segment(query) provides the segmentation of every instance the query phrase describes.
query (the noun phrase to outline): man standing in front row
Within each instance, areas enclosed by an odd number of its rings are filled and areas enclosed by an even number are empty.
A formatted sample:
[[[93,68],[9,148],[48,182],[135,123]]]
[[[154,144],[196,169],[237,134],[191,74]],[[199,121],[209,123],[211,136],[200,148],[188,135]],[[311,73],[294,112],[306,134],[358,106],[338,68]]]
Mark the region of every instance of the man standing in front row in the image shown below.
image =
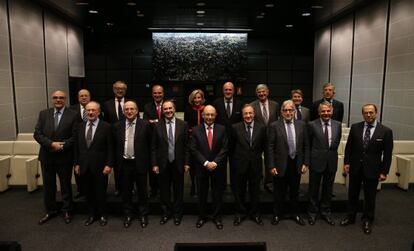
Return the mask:
[[[115,151],[116,165],[122,170],[121,183],[121,187],[124,215],[124,227],[127,228],[131,225],[132,219],[132,214],[134,210],[132,200],[132,190],[135,182],[138,190],[139,210],[140,219],[142,229],[148,226],[148,216],[147,178],[148,170],[150,163],[150,149],[151,131],[148,122],[138,118],[139,109],[136,103],[132,101],[126,101],[124,107],[124,113],[126,118],[116,123],[113,128],[115,141]]]
[[[151,159],[152,163],[152,171],[157,174],[160,187],[160,195],[162,210],[162,215],[159,224],[163,225],[168,221],[170,217],[174,217],[174,225],[180,225],[182,220],[183,206],[184,172],[188,172],[189,167],[188,128],[186,122],[175,117],[175,104],[170,100],[163,102],[162,108],[164,116],[158,123],[154,124],[152,143]],[[173,200],[171,203],[171,184],[173,188]]]
[[[289,187],[289,197],[291,205],[291,218],[298,224],[304,226],[305,222],[299,215],[299,207],[298,200],[301,175],[306,172],[309,165],[309,145],[307,133],[307,128],[305,122],[298,120],[294,120],[295,106],[291,99],[283,102],[281,109],[282,118],[271,124],[268,129],[268,157],[269,155],[268,169],[273,177],[274,195],[274,199],[273,216],[271,224],[276,225],[278,224],[284,211],[286,195]]]
[[[337,151],[340,141],[342,133],[341,122],[331,119],[333,112],[332,105],[328,102],[324,102],[320,104],[318,109],[320,118],[312,121],[308,125],[308,133],[310,141],[310,152],[311,160],[309,170],[309,193],[310,201],[308,209],[308,223],[314,226],[318,213],[330,226],[335,224],[331,216],[331,200],[334,181],[337,169],[338,155]],[[320,183],[322,182],[322,190],[321,199],[319,200]]]
[[[199,194],[199,217],[196,224],[196,228],[201,228],[207,220],[207,212],[206,212],[209,184],[211,182],[213,202],[213,210],[212,217],[217,229],[222,229],[223,225],[221,215],[222,197],[225,184],[226,160],[228,145],[225,127],[219,124],[215,124],[216,112],[215,107],[208,105],[203,109],[202,116],[205,122],[199,127],[193,127],[190,148],[193,161],[192,165],[195,170]]]
[[[80,125],[77,131],[75,149],[75,173],[80,176],[84,182],[89,210],[89,216],[83,225],[88,226],[98,219],[101,226],[107,225],[106,204],[106,190],[108,179],[108,174],[111,173],[113,165],[113,145],[111,131],[111,125],[108,123],[99,119],[100,111],[100,104],[91,100],[86,106],[88,120]]]
[[[344,163],[344,173],[349,174],[349,179],[348,198],[349,206],[348,215],[339,223],[343,226],[355,223],[361,185],[363,183],[364,197],[364,205],[362,219],[362,229],[365,234],[370,234],[372,230],[372,224],[374,220],[376,194],[378,182],[386,180],[391,165],[393,145],[393,135],[392,130],[377,121],[377,107],[373,104],[367,104],[362,107],[362,114],[364,121],[352,125],[347,142],[345,150]]]
[[[236,215],[233,222],[234,227],[240,225],[246,216],[250,216],[253,221],[259,225],[263,225],[259,207],[260,203],[260,187],[263,165],[262,157],[266,144],[266,127],[259,122],[254,122],[255,113],[254,109],[250,104],[246,104],[242,109],[243,122],[240,122],[232,126],[232,137],[230,150],[234,163],[234,168],[233,172],[234,178],[234,191],[236,211]],[[245,201],[247,186],[249,191],[251,206],[249,213],[245,205]]]
[[[69,109],[65,109],[66,95],[63,91],[55,91],[52,95],[52,102],[54,107],[41,111],[35,128],[34,135],[35,140],[40,144],[39,158],[44,184],[44,202],[46,213],[44,217],[39,220],[38,224],[43,224],[58,214],[56,200],[56,175],[58,175],[60,180],[62,199],[63,204],[62,209],[65,223],[70,223],[72,218],[71,212],[72,208],[72,198],[71,181],[73,161],[74,130],[76,123],[76,113]]]

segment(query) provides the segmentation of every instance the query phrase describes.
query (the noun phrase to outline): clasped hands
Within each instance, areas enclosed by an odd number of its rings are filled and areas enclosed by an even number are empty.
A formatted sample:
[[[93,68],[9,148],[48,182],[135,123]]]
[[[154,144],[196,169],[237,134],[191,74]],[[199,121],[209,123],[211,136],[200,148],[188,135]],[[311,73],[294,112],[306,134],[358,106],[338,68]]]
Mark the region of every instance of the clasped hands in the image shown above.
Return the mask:
[[[51,147],[52,152],[58,152],[63,151],[63,149],[65,142],[52,142]]]

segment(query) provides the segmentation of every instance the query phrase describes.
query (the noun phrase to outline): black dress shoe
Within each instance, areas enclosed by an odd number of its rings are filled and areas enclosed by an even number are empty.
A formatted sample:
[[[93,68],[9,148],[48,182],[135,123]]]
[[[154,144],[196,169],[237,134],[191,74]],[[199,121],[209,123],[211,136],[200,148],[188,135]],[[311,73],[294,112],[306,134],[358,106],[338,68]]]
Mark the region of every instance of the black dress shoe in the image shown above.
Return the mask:
[[[64,222],[67,224],[71,223],[72,217],[73,219],[72,215],[68,212],[67,212],[65,213],[64,214]]]
[[[196,227],[199,228],[200,228],[205,224],[206,220],[202,218],[200,218],[197,220]]]
[[[297,224],[301,226],[305,226],[306,224],[304,220],[298,215],[297,215],[293,217],[293,219]]]
[[[84,196],[82,193],[78,192],[74,197],[75,199],[79,199]]]
[[[120,194],[119,190],[115,190],[114,193],[114,194],[116,197],[120,196]]]
[[[256,224],[260,225],[263,225],[263,222],[261,216],[255,216],[251,218],[253,222],[254,221]]]
[[[56,213],[48,213],[44,215],[38,222],[39,225],[41,225],[45,223],[51,219],[52,218],[56,216]]]
[[[271,222],[272,225],[277,225],[280,221],[280,217],[278,216],[273,216]]]
[[[148,224],[148,220],[147,216],[142,216],[141,219],[141,226],[142,228],[146,228],[147,227],[149,223]]]
[[[125,228],[129,228],[129,225],[130,227],[132,221],[132,217],[130,216],[126,216],[124,220],[123,224]]]
[[[332,216],[322,216],[321,218],[327,223],[332,226],[336,225],[335,224],[335,223],[331,217]]]
[[[352,224],[356,223],[355,222],[355,218],[351,217],[348,216],[341,220],[340,225],[342,226],[346,226]]]
[[[273,184],[271,183],[267,184],[264,185],[264,190],[271,194],[273,194]]]
[[[316,217],[312,216],[309,216],[308,221],[309,225],[314,225],[316,221]]]
[[[106,216],[101,216],[99,220],[99,222],[100,226],[104,226],[108,224],[107,223],[108,221]]]
[[[363,226],[362,228],[364,233],[367,234],[371,234],[372,230],[372,225],[369,221],[365,221],[363,222]]]
[[[95,219],[96,221],[95,217],[89,216],[91,217],[87,217],[89,218],[84,222],[84,226],[88,226],[94,223]]]
[[[168,219],[169,221],[169,216],[165,215],[163,215],[162,217],[161,215],[160,224],[161,225],[165,225],[163,224],[167,223]]]
[[[234,218],[233,225],[235,226],[239,226],[241,224],[242,220],[243,219],[239,216],[237,216]]]
[[[220,230],[223,229],[223,224],[221,218],[218,218],[214,219],[214,221],[216,228]]]
[[[182,218],[181,216],[175,216],[174,219],[174,225],[178,226],[179,225],[181,224]]]

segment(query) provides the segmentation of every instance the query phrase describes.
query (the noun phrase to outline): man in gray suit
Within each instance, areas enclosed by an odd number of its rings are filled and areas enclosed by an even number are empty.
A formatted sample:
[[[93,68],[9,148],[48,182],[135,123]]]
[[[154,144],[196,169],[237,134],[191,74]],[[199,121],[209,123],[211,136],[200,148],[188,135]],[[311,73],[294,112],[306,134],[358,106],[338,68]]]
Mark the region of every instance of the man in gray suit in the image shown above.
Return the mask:
[[[294,103],[296,108],[295,117],[296,120],[301,120],[307,123],[309,122],[310,118],[310,110],[307,108],[302,106],[303,98],[303,94],[302,90],[298,89],[295,89],[291,91],[291,98]]]
[[[273,177],[274,193],[274,198],[273,217],[271,223],[273,226],[278,224],[284,211],[286,195],[289,187],[289,197],[291,204],[291,216],[294,221],[301,226],[305,225],[304,220],[299,215],[299,208],[298,199],[301,174],[306,173],[309,163],[309,145],[306,126],[305,122],[298,120],[294,120],[295,106],[292,100],[288,100],[283,102],[281,110],[282,118],[268,126],[268,170]]]
[[[255,111],[255,122],[261,123],[266,127],[279,118],[279,104],[275,101],[268,99],[269,93],[269,89],[267,85],[263,84],[258,84],[256,88],[256,95],[258,99],[251,103]],[[268,172],[265,171],[264,180],[264,189],[270,193],[274,192],[273,191],[272,179]],[[266,164],[268,161],[267,152],[264,152],[264,160]]]
[[[330,102],[324,102],[319,105],[318,110],[320,118],[312,121],[308,124],[308,132],[310,144],[311,154],[309,185],[309,191],[310,201],[308,209],[308,221],[310,225],[314,225],[318,213],[320,213],[322,219],[332,226],[335,224],[331,217],[331,198],[335,176],[337,169],[338,155],[337,151],[340,141],[342,133],[341,122],[331,119],[334,111]],[[319,192],[321,180],[322,180],[322,192],[320,202],[319,199]]]

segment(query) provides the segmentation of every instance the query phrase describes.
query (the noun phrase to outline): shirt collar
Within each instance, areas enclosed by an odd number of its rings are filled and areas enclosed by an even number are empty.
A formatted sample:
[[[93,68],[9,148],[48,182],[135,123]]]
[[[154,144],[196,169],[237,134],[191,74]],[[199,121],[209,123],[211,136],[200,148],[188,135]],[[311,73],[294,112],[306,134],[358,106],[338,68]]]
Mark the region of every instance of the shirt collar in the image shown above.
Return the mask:
[[[377,126],[377,120],[376,120],[370,125],[374,128]],[[364,127],[367,127],[368,125],[368,123],[366,122],[364,122]]]
[[[91,122],[94,126],[97,126],[99,122],[99,117],[94,121],[92,122],[88,120],[87,124],[88,126]]]
[[[224,99],[225,104],[227,104],[228,100],[231,105],[233,102],[233,98],[229,99],[229,100],[225,98]]]
[[[171,120],[172,124],[175,124],[176,120],[175,115]],[[165,118],[165,122],[168,126],[168,124],[170,120],[166,119]]]
[[[248,125],[249,126],[250,125],[252,129],[254,126],[254,121],[253,121],[249,124],[248,124],[244,122],[243,122],[245,126],[246,129]]]
[[[58,112],[59,110],[60,113],[60,115],[62,115],[65,109],[64,105],[60,110],[56,109],[55,107],[54,109],[54,113]]]
[[[320,118],[321,124],[324,125],[325,125],[325,121],[324,120]],[[331,120],[330,118],[327,122],[330,127],[331,124]]]
[[[207,130],[209,126],[205,123],[204,124],[204,125],[206,129]],[[212,130],[213,128],[214,130],[214,123],[210,126]]]
[[[136,124],[137,118],[135,118],[131,123],[127,118],[126,121],[127,125],[131,124],[129,123]]]

